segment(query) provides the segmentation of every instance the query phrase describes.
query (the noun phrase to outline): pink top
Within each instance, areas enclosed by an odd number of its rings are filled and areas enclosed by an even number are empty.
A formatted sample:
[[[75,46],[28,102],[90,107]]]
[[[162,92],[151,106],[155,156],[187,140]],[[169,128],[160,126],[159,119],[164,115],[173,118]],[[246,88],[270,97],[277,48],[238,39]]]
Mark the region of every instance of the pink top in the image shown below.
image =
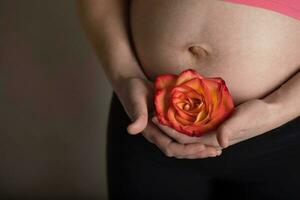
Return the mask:
[[[230,2],[243,4],[253,6],[271,10],[275,11],[294,18],[300,20],[300,0],[223,0],[229,2]]]

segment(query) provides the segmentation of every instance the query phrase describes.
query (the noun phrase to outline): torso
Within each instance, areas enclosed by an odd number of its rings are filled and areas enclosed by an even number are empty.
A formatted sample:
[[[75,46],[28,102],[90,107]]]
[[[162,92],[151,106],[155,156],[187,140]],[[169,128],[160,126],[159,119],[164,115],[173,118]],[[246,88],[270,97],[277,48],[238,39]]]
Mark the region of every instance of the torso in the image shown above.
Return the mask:
[[[130,9],[131,29],[134,47],[143,70],[150,80],[154,80],[157,75],[164,73],[177,73],[188,68],[193,68],[205,76],[210,77],[223,77],[232,95],[236,105],[252,98],[261,98],[271,92],[283,83],[299,69],[300,63],[300,21],[269,10],[215,0],[132,0]],[[189,47],[197,46],[198,50],[193,53]]]

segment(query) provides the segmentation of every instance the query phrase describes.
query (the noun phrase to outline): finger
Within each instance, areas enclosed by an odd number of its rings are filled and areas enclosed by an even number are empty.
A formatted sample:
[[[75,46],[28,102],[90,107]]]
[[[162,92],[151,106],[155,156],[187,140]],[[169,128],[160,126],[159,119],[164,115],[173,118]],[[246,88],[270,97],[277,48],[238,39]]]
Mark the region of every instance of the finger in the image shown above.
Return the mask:
[[[202,151],[205,150],[205,145],[201,144],[202,143],[184,144],[180,144],[173,141],[167,145],[166,149],[173,154],[174,157],[179,158],[186,158],[187,156],[197,154]]]
[[[230,125],[233,118],[230,118],[218,128],[217,134],[217,138],[219,145],[223,148],[227,148],[233,140],[232,136],[234,132],[238,132],[239,131],[232,129]]]
[[[157,131],[157,130],[152,123],[148,123],[147,127],[145,129],[142,133],[144,136],[148,141],[157,145],[160,147],[167,145],[168,143],[172,141],[172,139],[162,133],[163,132]]]
[[[206,133],[200,137],[198,138],[198,142],[204,143],[204,144],[218,148],[221,147],[218,141],[217,137],[217,133],[216,131],[212,131],[208,133]]]
[[[142,114],[138,115],[138,117],[129,125],[128,125],[127,129],[128,133],[134,135],[139,133],[143,131],[145,128],[147,124],[148,119],[147,115],[143,114]]]
[[[164,125],[160,124],[156,116],[152,118],[153,123],[159,127],[163,132],[173,139],[182,144],[192,143],[196,143],[198,140],[198,138],[185,135],[182,133],[176,131],[176,130]]]
[[[132,100],[133,111],[132,109],[133,117],[133,121],[127,128],[128,133],[133,134],[137,134],[141,132],[146,128],[148,121],[147,99],[146,95],[141,95],[137,94],[139,95],[133,95]]]
[[[201,159],[205,158],[212,157],[220,156],[222,152],[222,150],[221,149],[217,149],[213,147],[206,146],[205,150],[202,151],[197,154],[198,158],[203,158]]]
[[[204,159],[204,158],[220,156],[222,152],[222,150],[217,150],[213,147],[206,146],[205,149],[198,152],[194,154],[183,156],[177,156],[177,158],[182,159]]]
[[[220,148],[220,146],[217,139],[216,133],[214,132],[207,133],[203,135],[200,137],[193,137],[185,135],[167,126],[160,124],[156,116],[152,120],[157,126],[169,136],[178,142],[183,144],[194,143],[202,143],[206,145],[213,146],[217,148]]]
[[[180,143],[184,144],[193,143],[202,143],[206,145],[213,146],[219,148],[220,148],[219,142],[218,142],[216,133],[214,132],[207,133],[203,135],[200,137],[193,137],[185,135],[167,126],[160,124],[156,116],[152,118],[153,123],[157,125],[161,130],[173,139]]]
[[[162,132],[153,124],[149,123],[146,129],[143,133],[143,134],[146,138],[148,140],[156,145],[161,151],[165,153],[166,156],[171,157],[183,157],[188,155],[195,154],[205,149],[205,145],[199,143],[191,144],[180,144],[174,141],[169,137]]]
[[[228,137],[224,134],[225,133],[220,131],[217,135],[217,139],[219,144],[222,148],[226,148],[230,145],[228,145],[229,141],[228,143]]]

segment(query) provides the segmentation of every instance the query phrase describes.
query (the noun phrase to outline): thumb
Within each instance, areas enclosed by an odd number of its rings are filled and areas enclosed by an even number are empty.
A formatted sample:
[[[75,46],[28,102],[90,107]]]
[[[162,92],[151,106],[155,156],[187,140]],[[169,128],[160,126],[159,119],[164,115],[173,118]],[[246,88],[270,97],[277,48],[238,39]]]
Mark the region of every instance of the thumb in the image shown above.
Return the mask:
[[[217,136],[217,140],[219,144],[222,148],[227,148],[229,145],[229,139],[228,137],[229,133],[228,129],[225,130],[222,126],[218,129]]]
[[[133,121],[132,123],[128,125],[127,130],[128,133],[134,135],[139,133],[143,131],[146,127],[148,122],[148,118],[147,103],[146,97],[142,97],[134,100],[136,101],[132,103],[134,107],[133,110]]]

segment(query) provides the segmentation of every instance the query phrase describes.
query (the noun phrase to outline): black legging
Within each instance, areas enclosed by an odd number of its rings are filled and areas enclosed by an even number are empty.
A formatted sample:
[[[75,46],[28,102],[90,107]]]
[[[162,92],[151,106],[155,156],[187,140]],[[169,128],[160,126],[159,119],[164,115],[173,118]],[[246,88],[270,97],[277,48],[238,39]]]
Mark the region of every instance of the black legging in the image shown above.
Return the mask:
[[[280,127],[261,135],[231,146],[223,150],[222,155],[218,157],[194,160],[170,158],[165,156],[154,144],[148,142],[141,134],[133,136],[126,133],[126,127],[130,122],[118,99],[114,93],[112,100],[109,121],[107,143],[107,163],[109,195],[111,200],[147,200],[145,199],[185,200],[228,199],[250,200],[274,200],[278,199],[289,200],[300,200],[300,122],[299,117],[287,123]]]

